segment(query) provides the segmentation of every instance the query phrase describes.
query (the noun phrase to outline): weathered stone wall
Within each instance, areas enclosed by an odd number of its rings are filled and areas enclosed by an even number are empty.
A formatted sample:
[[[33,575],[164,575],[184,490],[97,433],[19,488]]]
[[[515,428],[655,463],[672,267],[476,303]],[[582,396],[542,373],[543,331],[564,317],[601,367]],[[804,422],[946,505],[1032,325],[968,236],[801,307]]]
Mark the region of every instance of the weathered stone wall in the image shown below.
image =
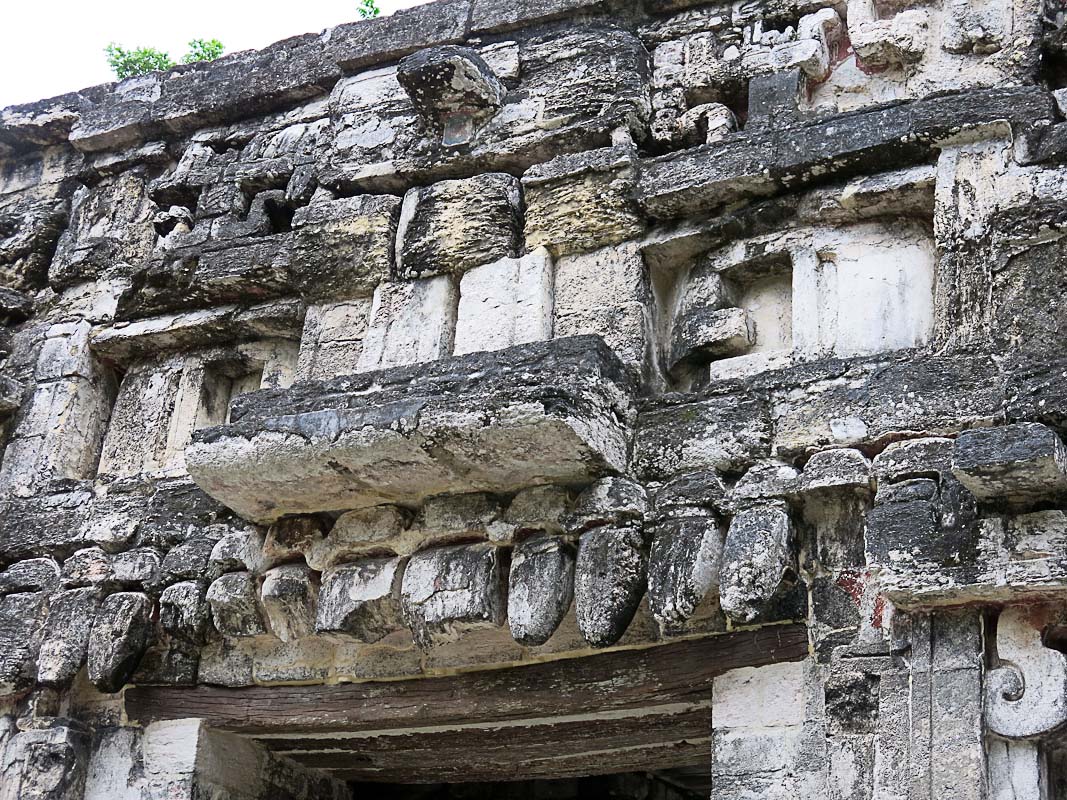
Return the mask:
[[[343,779],[379,780],[404,759],[375,745],[353,762],[355,730],[308,719],[271,728],[130,711],[128,691],[172,686],[194,699],[220,688],[305,687],[431,681],[468,673],[517,674],[525,666],[690,643],[708,652],[752,629],[754,657],[711,676],[699,702],[662,692],[639,731],[601,717],[598,730],[558,728],[559,751],[587,738],[598,758],[547,760],[534,776],[650,770],[703,759],[713,798],[1044,800],[1067,797],[1067,493],[1064,229],[1067,177],[1065,11],[1054,0],[762,0],[706,3],[687,0],[439,0],[424,7],[0,112],[0,798],[347,798]],[[484,741],[468,752],[470,776],[522,777]],[[764,632],[786,639],[799,623],[807,630],[807,652],[767,649]]]

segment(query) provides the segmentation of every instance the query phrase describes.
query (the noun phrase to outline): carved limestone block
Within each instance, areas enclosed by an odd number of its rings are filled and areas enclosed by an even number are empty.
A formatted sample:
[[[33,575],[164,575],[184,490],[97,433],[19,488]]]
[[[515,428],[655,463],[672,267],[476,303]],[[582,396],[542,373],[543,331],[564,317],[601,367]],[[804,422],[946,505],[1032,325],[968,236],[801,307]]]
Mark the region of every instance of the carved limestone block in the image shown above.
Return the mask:
[[[414,107],[427,127],[441,135],[445,145],[459,145],[471,141],[483,125],[496,114],[503,104],[506,89],[492,69],[477,52],[465,47],[441,46],[420,51],[401,60],[397,73],[397,79],[411,100]]]
[[[656,524],[649,560],[648,573],[649,603],[653,616],[665,633],[683,626],[697,611],[700,606],[717,590],[725,537],[724,531],[715,516],[698,516],[689,518],[671,518]]]
[[[638,608],[647,586],[647,551],[641,529],[632,527],[601,527],[585,533],[580,539],[575,577],[575,598],[578,627],[586,641],[594,647],[605,647],[614,644],[624,635]]]
[[[444,181],[409,190],[404,197],[397,237],[397,274],[406,278],[425,277],[443,273],[461,274],[469,269],[504,258],[520,256],[522,240],[522,194],[519,181],[509,174],[491,173],[466,179]]]
[[[859,450],[847,448],[839,448],[816,453],[807,463],[799,480],[799,490],[804,493],[834,493],[850,491],[870,493],[874,487],[871,461]]]
[[[6,569],[0,572],[0,595],[21,592],[30,592],[49,591],[55,588],[59,581],[60,569],[56,561],[50,558],[35,558],[17,562]]]
[[[564,519],[564,526],[569,533],[579,534],[594,528],[608,525],[617,526],[643,522],[649,509],[648,493],[642,485],[625,477],[611,476],[595,482],[580,493],[571,510]]]
[[[159,622],[164,631],[177,640],[195,645],[203,645],[210,618],[210,608],[206,600],[204,584],[198,581],[183,581],[167,587],[159,597]]]
[[[370,319],[356,371],[361,372],[435,360],[446,357],[451,353],[456,328],[457,286],[451,275],[439,276],[405,282],[383,282],[375,289]]]
[[[509,579],[508,618],[511,634],[519,644],[536,646],[544,644],[553,635],[571,606],[574,590],[575,555],[573,545],[558,536],[540,535],[525,540],[513,549]]]
[[[459,355],[481,351],[495,351],[522,344],[550,340],[552,336],[554,293],[554,273],[552,257],[546,249],[539,248],[520,258],[506,258],[474,268],[465,273],[460,282],[453,354]]]
[[[777,590],[792,559],[793,526],[784,504],[769,504],[740,511],[731,522],[724,547],[720,580],[720,602],[724,612],[736,622],[749,622],[758,617]]]
[[[929,10],[913,8],[903,10],[887,19],[878,19],[875,0],[848,0],[848,33],[853,49],[866,65],[873,67],[899,66],[919,61],[924,54],[929,33]]]
[[[403,614],[412,630],[415,643],[424,648],[454,640],[464,631],[476,628],[497,627],[503,623],[507,612],[501,571],[500,552],[495,546],[483,543],[434,549],[416,554],[409,561],[402,580],[401,595]]]
[[[86,767],[89,757],[89,736],[76,728],[61,724],[27,730],[14,735],[0,751],[0,800],[81,800],[86,779]]]
[[[1067,496],[1067,448],[1054,430],[1039,423],[1021,423],[1012,425],[966,431],[957,438],[953,453],[952,472],[980,501],[1024,505],[1055,500]]]
[[[1043,632],[1050,626],[1064,621],[1063,611],[1046,606],[1012,606],[1001,612],[996,629],[996,652],[998,664],[986,673],[984,714],[986,724],[992,733],[1009,738],[1028,738],[1048,733],[1067,723],[1067,654],[1049,647],[1042,641]]]
[[[126,592],[109,595],[102,604],[93,623],[89,638],[87,663],[89,679],[101,692],[116,693],[134,673],[148,645],[151,636],[153,601],[143,593]]]
[[[262,605],[274,634],[285,643],[313,634],[315,629],[316,609],[318,590],[318,576],[304,564],[287,564],[272,569],[266,572],[260,589]]]
[[[525,231],[528,249],[545,246],[557,257],[595,250],[637,237],[646,227],[645,220],[634,199],[637,180],[637,157],[632,142],[626,141],[614,146],[573,155],[567,154],[531,168],[523,175],[522,182],[527,206]]]
[[[344,634],[364,643],[373,643],[404,627],[400,604],[400,586],[405,558],[389,558],[384,559],[370,559],[331,568],[323,574],[315,627],[319,633]]]
[[[207,594],[207,600],[210,606],[212,619],[217,630],[225,637],[250,637],[266,634],[267,630],[258,603],[258,592],[254,576],[247,572],[235,572],[221,576],[210,585]]]
[[[386,195],[360,195],[352,197],[314,203],[298,210],[292,219],[293,237],[292,263],[295,279],[306,295],[319,299],[337,300],[369,296],[377,284],[390,274],[401,199]]]
[[[37,681],[45,686],[63,686],[72,681],[85,662],[91,627],[90,622],[97,614],[100,604],[99,592],[93,588],[82,588],[60,592],[52,597],[44,626],[43,637],[37,660]]]
[[[46,611],[47,594],[43,592],[24,592],[7,595],[0,599],[0,693],[6,694],[27,688],[32,683],[35,672],[35,662],[41,640],[42,624]]]

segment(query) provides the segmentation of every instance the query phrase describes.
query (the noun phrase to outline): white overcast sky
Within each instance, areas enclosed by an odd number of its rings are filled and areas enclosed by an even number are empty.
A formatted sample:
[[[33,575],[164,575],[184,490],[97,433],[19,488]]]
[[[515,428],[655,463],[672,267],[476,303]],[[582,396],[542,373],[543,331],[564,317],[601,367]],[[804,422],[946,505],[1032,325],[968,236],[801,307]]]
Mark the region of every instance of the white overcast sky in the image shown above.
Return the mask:
[[[261,47],[290,36],[320,30],[357,19],[357,0],[159,0],[0,0],[0,107],[37,100],[113,80],[102,49],[111,41],[127,47],[152,46],[167,51],[176,62],[180,60],[192,38],[219,38],[230,52]],[[423,3],[427,0],[377,0],[383,14]]]

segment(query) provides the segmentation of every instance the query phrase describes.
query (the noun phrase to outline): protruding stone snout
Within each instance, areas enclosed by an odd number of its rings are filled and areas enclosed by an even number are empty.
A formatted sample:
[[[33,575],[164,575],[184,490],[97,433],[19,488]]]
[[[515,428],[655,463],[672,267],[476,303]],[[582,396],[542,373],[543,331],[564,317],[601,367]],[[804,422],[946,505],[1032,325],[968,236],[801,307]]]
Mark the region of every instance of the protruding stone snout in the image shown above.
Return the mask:
[[[506,88],[491,68],[474,50],[454,45],[425,49],[400,61],[397,77],[425,124],[440,135],[446,147],[469,143],[481,128],[496,114],[503,104]]]

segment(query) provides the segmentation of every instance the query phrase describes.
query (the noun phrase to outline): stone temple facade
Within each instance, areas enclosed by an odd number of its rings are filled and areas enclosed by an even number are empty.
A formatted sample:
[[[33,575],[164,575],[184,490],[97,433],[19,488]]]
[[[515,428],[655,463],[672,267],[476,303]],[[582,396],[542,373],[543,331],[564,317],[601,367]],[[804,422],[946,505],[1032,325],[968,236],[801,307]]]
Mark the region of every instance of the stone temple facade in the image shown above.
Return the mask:
[[[1067,7],[1047,0],[442,0],[404,12],[0,112],[0,800],[346,800],[350,798],[629,798],[633,800],[1064,800],[1067,783],[1067,87]]]

